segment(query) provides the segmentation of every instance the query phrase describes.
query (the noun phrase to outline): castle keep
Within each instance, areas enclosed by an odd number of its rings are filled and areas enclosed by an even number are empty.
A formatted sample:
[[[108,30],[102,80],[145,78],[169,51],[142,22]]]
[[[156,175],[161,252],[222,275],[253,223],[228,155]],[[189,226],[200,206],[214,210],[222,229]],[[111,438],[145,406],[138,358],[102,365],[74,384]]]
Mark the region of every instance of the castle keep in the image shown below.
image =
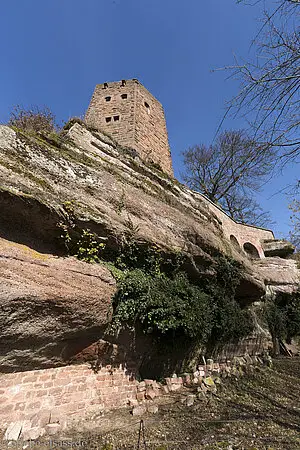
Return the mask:
[[[173,176],[172,164],[165,118],[163,108],[159,101],[136,79],[133,79],[96,85],[92,98],[85,117],[86,123],[91,126],[109,133],[120,145],[136,149],[142,159],[146,161],[156,163],[161,167],[163,171]]]

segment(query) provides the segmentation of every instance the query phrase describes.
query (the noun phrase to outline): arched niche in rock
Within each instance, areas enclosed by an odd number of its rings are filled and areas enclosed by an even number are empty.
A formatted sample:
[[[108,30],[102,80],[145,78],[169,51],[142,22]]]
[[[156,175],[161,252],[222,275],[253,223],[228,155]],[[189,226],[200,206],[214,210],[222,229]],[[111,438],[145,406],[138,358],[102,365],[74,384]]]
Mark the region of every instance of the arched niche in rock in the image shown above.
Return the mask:
[[[243,246],[244,250],[250,258],[257,259],[261,258],[260,257],[259,253],[257,249],[254,245],[249,242],[245,242]]]

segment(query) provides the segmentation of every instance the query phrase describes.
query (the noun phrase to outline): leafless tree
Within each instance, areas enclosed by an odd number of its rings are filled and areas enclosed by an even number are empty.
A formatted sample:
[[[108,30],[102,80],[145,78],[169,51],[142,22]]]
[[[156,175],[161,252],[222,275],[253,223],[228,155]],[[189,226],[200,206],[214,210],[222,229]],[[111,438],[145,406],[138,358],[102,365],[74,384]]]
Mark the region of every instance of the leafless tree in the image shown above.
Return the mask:
[[[251,60],[244,63],[237,62],[231,69],[233,76],[238,78],[241,82],[241,87],[239,93],[230,104],[229,110],[239,115],[243,114],[253,130],[255,140],[265,144],[265,148],[270,145],[277,150],[279,159],[284,162],[293,158],[299,158],[300,154],[300,37],[299,19],[300,15],[300,0],[270,0],[264,4],[274,8],[272,10],[265,8],[261,28],[252,46],[253,56]],[[246,0],[238,0],[239,3],[252,3]],[[253,4],[260,3],[260,0],[251,0]]]
[[[10,115],[10,118],[8,124],[9,126],[13,126],[19,129],[29,132],[38,133],[36,132],[46,133],[46,134],[55,132],[57,128],[54,115],[48,107],[41,108],[37,106],[33,106],[28,108],[18,105],[14,107],[14,108]]]
[[[291,202],[289,206],[291,213],[291,225],[290,238],[291,242],[296,246],[297,251],[300,252],[300,196],[299,197],[300,191],[300,180],[296,185],[292,187],[288,193],[289,198],[291,198]],[[300,253],[297,256],[300,257]]]
[[[219,135],[215,143],[209,146],[201,145],[196,145],[183,152],[185,166],[186,170],[183,179],[190,187],[204,194],[213,202],[220,205],[230,216],[239,221],[259,226],[270,225],[271,221],[268,213],[263,212],[253,197],[254,192],[258,190],[272,169],[273,151],[268,147],[260,146],[242,130],[238,131],[226,131]]]
[[[291,203],[290,207],[292,214],[291,218],[292,222],[292,229],[290,233],[290,237],[291,241],[296,247],[299,251],[300,249],[300,202],[299,200],[295,200]]]

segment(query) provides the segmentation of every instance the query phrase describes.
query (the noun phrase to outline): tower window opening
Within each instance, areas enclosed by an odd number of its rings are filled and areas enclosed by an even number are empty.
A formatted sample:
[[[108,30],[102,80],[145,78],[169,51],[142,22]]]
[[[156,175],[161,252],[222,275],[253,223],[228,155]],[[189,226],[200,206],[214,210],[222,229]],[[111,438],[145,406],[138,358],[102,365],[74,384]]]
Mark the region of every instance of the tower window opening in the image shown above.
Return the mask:
[[[105,119],[107,123],[111,122],[111,117],[106,117]]]
[[[121,86],[124,87],[122,86],[126,86],[126,80],[123,79],[121,82]]]
[[[104,89],[108,88],[108,84],[106,81],[103,86]]]
[[[114,121],[119,121],[119,115],[115,116],[114,117]]]
[[[106,96],[108,97],[105,97],[106,102],[112,101],[111,100],[111,96]]]
[[[127,99],[128,95],[126,94],[122,94],[121,97],[123,99]]]
[[[149,115],[150,113],[150,106],[145,100],[144,105],[146,108]]]

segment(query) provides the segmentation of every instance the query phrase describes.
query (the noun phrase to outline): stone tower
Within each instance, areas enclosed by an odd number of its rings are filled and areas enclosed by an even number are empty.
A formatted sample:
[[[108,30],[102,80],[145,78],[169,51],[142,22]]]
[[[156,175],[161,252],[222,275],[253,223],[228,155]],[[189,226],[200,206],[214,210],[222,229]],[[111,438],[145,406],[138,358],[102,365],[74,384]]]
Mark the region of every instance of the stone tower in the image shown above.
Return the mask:
[[[133,148],[137,151],[142,159],[149,162],[150,161],[159,164],[163,171],[173,177],[173,172],[165,118],[163,108],[157,99],[136,79],[118,81],[96,85],[90,104],[86,113],[85,119],[87,124],[93,127],[106,132],[112,136],[120,145]]]

